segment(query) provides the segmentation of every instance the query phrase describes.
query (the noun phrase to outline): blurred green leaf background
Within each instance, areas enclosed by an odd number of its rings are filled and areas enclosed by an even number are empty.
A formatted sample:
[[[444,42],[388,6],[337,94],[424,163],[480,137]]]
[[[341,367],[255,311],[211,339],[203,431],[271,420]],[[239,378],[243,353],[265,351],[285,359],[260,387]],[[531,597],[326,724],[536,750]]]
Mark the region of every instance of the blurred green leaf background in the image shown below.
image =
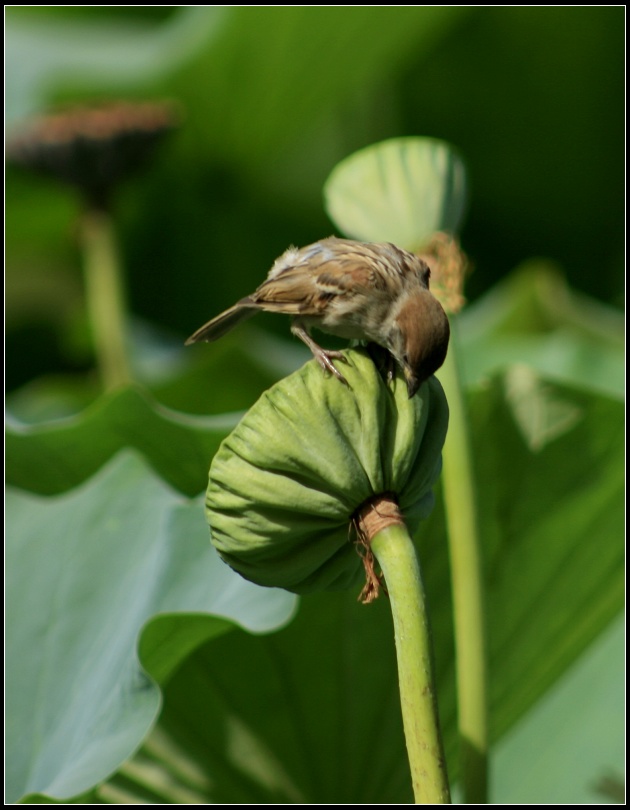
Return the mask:
[[[468,169],[469,202],[460,240],[474,267],[458,329],[470,401],[485,530],[485,568],[489,586],[493,737],[498,740],[492,801],[582,803],[617,800],[623,788],[623,659],[620,655],[623,599],[624,191],[624,8],[618,7],[8,7],[6,13],[6,130],[53,106],[116,99],[172,99],[180,106],[182,121],[145,174],[122,186],[114,207],[132,324],[132,359],[137,385],[101,396],[89,334],[76,230],[79,203],[73,192],[8,166],[5,190],[7,450],[9,575],[20,620],[9,640],[10,682],[35,693],[21,691],[7,742],[17,763],[8,773],[11,796],[68,798],[84,790],[88,801],[219,802],[406,802],[410,797],[393,678],[392,638],[384,604],[364,613],[352,594],[304,599],[295,620],[277,634],[252,636],[235,626],[277,604],[264,590],[250,603],[228,582],[221,606],[203,598],[201,565],[144,571],[139,545],[151,546],[151,523],[135,526],[158,505],[168,517],[155,533],[160,559],[179,558],[170,544],[194,543],[184,561],[203,554],[201,503],[184,499],[202,492],[214,449],[260,392],[308,358],[283,319],[265,315],[216,344],[183,349],[185,336],[260,283],[274,260],[289,244],[303,245],[334,232],[322,203],[322,187],[337,163],[356,150],[389,137],[422,134],[454,144]],[[449,766],[456,773],[456,740],[450,595],[440,507],[419,535],[435,627],[437,668]],[[114,519],[129,524],[130,553],[143,576],[131,581],[97,556]],[[103,742],[84,752],[84,707],[94,693],[114,702]],[[134,625],[119,633],[106,605],[118,586]],[[124,662],[123,682],[89,650],[112,644]],[[68,728],[84,760],[59,763],[54,744]],[[91,622],[79,644],[72,642],[77,609],[87,611]],[[381,735],[382,758],[375,768],[366,741]],[[260,634],[291,618],[292,601],[277,615]],[[160,700],[164,706],[158,727],[144,739]],[[117,502],[125,504],[122,519],[108,511]]]
[[[354,150],[390,136],[413,134],[443,138],[457,147],[468,165],[471,203],[461,238],[476,267],[467,291],[474,298],[524,259],[542,255],[560,263],[574,287],[620,307],[624,288],[624,81],[623,8],[507,8],[433,7],[367,8],[281,7],[33,8],[9,7],[7,14],[7,124],[59,101],[127,97],[170,97],[181,103],[186,121],[142,182],[128,184],[117,207],[132,312],[182,336],[258,284],[276,256],[290,244],[305,244],[332,232],[321,205],[321,186],[336,163]],[[90,360],[80,339],[81,286],[72,242],[73,202],[69,193],[10,171],[7,180],[7,381],[10,389],[50,369],[85,367]]]

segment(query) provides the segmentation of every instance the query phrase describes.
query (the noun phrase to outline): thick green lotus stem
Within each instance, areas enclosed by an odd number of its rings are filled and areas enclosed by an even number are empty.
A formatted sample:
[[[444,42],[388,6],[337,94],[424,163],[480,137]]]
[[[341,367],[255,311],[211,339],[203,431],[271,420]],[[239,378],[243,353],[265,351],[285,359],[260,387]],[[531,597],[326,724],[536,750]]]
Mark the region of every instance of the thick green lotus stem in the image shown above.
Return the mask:
[[[84,256],[84,268],[87,302],[99,372],[105,389],[109,390],[131,382],[131,375],[128,362],[125,335],[126,331],[124,297],[122,290],[119,262],[111,217],[104,211],[91,209],[84,213],[80,221],[80,239]]]
[[[457,366],[457,332],[454,328],[448,355],[440,374],[450,409],[449,430],[443,450],[443,467],[442,476],[453,588],[459,726],[461,750],[461,778],[465,803],[487,803],[488,763],[488,723],[486,645],[482,572],[477,507],[468,423],[464,398]]]
[[[374,500],[364,508],[357,522],[361,537],[370,537],[369,546],[382,569],[393,615],[402,715],[414,794],[416,804],[447,804],[451,802],[438,718],[437,704],[432,675],[432,658],[429,625],[419,563],[414,545],[395,502],[391,497],[384,496]]]

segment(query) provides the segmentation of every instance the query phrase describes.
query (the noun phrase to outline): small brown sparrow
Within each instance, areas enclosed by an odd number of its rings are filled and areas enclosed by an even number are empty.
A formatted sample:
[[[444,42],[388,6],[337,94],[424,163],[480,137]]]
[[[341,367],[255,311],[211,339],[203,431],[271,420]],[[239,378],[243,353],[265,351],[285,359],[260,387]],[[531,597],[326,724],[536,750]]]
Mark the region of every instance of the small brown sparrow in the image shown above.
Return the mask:
[[[331,361],[346,359],[341,352],[322,349],[309,334],[312,327],[339,337],[373,342],[385,348],[399,365],[405,377],[410,398],[416,393],[421,384],[441,366],[446,356],[450,332],[448,319],[441,305],[429,290],[430,269],[422,259],[390,243],[367,243],[331,237],[300,249],[290,248],[276,260],[266,279],[253,294],[244,298],[200,328],[186,341],[186,345],[220,338],[235,326],[261,310],[288,314],[293,317],[291,331],[307,345],[320,365],[331,372],[341,381],[348,383]],[[394,376],[391,364],[388,377]]]

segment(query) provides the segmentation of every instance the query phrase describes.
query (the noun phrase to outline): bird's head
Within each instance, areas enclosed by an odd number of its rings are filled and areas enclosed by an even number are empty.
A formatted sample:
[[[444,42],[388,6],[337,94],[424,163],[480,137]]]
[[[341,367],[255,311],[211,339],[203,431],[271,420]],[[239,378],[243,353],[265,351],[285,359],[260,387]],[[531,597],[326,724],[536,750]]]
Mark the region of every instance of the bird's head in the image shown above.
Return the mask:
[[[423,382],[441,367],[446,356],[450,333],[448,318],[439,302],[427,289],[412,294],[401,306],[395,318],[388,347],[401,368],[406,380],[409,398],[413,397]]]

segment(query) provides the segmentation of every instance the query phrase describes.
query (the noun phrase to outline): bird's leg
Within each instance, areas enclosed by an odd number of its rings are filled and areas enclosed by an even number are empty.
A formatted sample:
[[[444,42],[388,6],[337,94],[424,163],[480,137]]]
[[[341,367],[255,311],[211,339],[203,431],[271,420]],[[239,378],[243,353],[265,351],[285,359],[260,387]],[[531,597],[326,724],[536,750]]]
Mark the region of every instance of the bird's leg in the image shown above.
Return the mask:
[[[366,348],[379,372],[382,377],[387,383],[391,383],[395,376],[396,366],[396,362],[392,354],[385,348],[373,342],[367,344]]]
[[[334,350],[325,350],[321,348],[309,334],[300,321],[294,320],[291,327],[291,331],[307,345],[316,360],[324,370],[330,371],[338,380],[346,385],[349,385],[344,376],[337,370],[332,361],[334,359],[347,363],[348,361],[342,352]]]

